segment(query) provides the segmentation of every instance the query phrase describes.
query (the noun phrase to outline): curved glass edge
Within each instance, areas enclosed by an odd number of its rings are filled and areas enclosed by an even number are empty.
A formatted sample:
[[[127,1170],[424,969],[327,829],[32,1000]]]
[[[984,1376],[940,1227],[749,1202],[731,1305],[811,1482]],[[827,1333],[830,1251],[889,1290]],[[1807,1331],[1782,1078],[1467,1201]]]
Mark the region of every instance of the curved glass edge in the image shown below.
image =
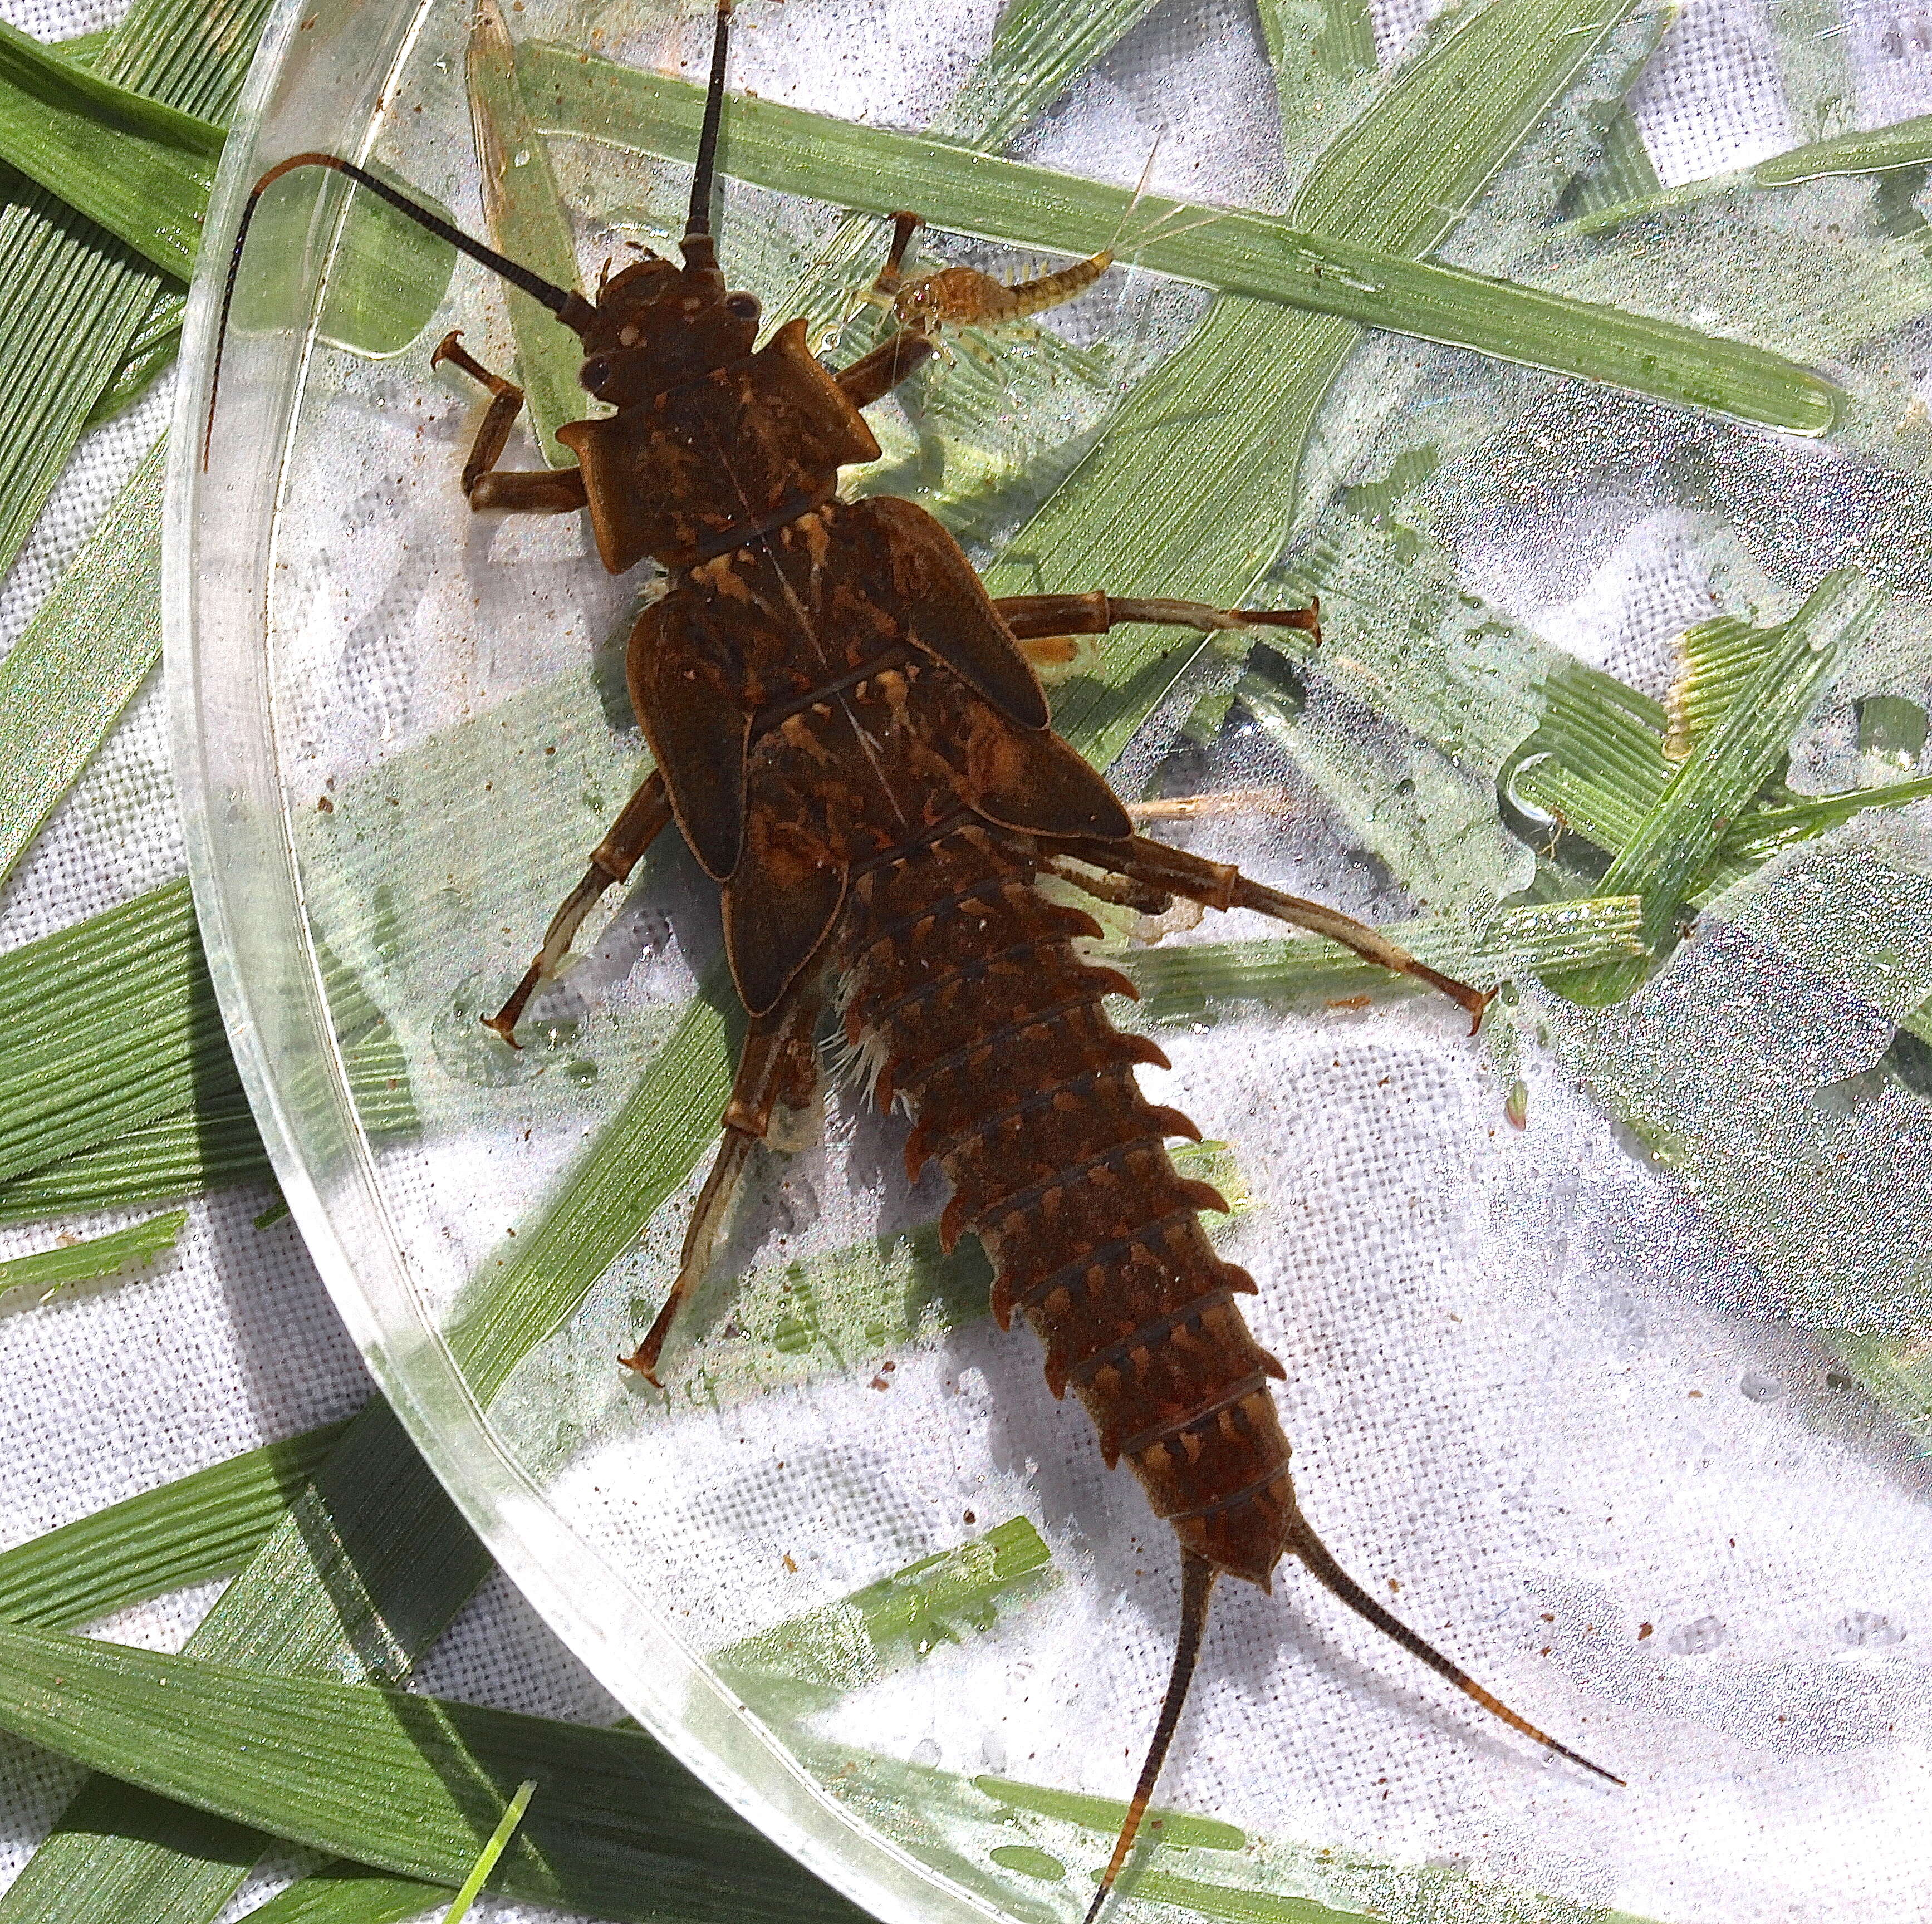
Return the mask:
[[[416,1293],[378,1194],[329,1023],[305,919],[275,748],[266,630],[267,582],[287,434],[302,387],[312,335],[295,332],[226,343],[218,415],[203,459],[212,355],[229,258],[250,182],[287,152],[339,147],[343,128],[367,127],[429,3],[383,16],[380,35],[357,0],[280,0],[264,37],[226,147],[189,302],[172,442],[164,537],[164,626],[174,773],[184,826],[193,893],[228,1038],[280,1188],[333,1301],[410,1436],[485,1545],[564,1644],[649,1731],[728,1804],[833,1888],[890,1924],[1002,1920],[1003,1914],[872,1832],[824,1791],[760,1721],[681,1645],[566,1524],[505,1452]],[[302,312],[313,313],[328,250],[314,245],[300,263]],[[334,181],[318,172],[317,205]]]

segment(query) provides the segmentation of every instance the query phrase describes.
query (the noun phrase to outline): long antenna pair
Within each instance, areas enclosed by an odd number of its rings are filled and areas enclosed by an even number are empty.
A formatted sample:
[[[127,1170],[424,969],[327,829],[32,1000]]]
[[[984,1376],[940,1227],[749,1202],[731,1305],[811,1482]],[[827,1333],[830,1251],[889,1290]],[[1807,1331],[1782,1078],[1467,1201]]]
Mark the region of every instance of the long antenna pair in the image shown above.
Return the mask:
[[[453,225],[436,212],[353,163],[326,152],[309,151],[289,157],[263,173],[250,189],[240,219],[224,287],[202,454],[202,469],[207,468],[224,349],[244,250],[260,197],[276,181],[298,168],[320,167],[341,174],[532,298],[580,336],[594,320],[597,308],[580,293],[548,280]],[[681,244],[688,271],[716,272],[717,264],[710,214],[721,126],[733,0],[718,0],[712,59],[686,229]]]

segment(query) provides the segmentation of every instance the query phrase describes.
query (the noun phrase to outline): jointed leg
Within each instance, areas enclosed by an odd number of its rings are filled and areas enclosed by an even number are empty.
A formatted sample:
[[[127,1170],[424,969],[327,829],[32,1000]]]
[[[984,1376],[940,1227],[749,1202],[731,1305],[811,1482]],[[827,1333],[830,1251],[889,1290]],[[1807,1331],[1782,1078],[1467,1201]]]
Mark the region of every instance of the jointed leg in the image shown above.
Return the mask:
[[[724,1113],[724,1130],[716,1159],[694,1206],[681,1253],[680,1271],[660,1311],[636,1351],[620,1361],[657,1386],[658,1358],[677,1317],[701,1279],[728,1217],[730,1208],[756,1144],[766,1135],[778,1108],[802,1109],[818,1099],[815,1029],[825,996],[821,979],[814,976],[808,984],[802,979],[770,1013],[752,1019],[746,1035],[732,1095]]]
[[[1087,593],[1007,597],[994,604],[1012,633],[1022,643],[1071,635],[1105,634],[1118,625],[1136,622],[1191,627],[1203,633],[1274,627],[1306,631],[1320,639],[1318,602],[1305,609],[1217,610],[1197,602],[1162,598],[1120,598],[1093,590]]]
[[[1070,840],[1050,844],[1052,852],[1124,879],[1147,895],[1128,898],[1143,907],[1164,896],[1180,895],[1222,911],[1239,908],[1256,911],[1341,943],[1372,963],[1420,979],[1456,1001],[1478,1026],[1490,996],[1428,966],[1375,929],[1324,905],[1282,894],[1245,877],[1232,865],[1218,864],[1138,835],[1127,841]],[[1104,888],[1094,892],[1106,899],[1120,899]],[[1067,879],[1081,883],[1078,874],[1067,874]]]
[[[904,265],[913,236],[924,223],[923,217],[914,212],[901,211],[893,214],[894,236],[887,257],[867,297],[869,304],[890,308],[903,280]]]
[[[932,340],[916,330],[902,329],[836,376],[840,387],[856,406],[862,409],[875,403],[932,358],[937,349]],[[892,310],[893,298],[903,280],[904,263],[913,235],[923,223],[922,217],[911,212],[894,214],[895,235],[885,264],[861,304]]]
[[[462,489],[473,508],[544,513],[572,511],[587,505],[581,469],[573,468],[524,472],[495,469],[524,398],[522,389],[482,367],[460,346],[460,334],[453,331],[440,343],[432,356],[432,367],[446,360],[484,385],[493,397],[461,475]]]
[[[627,879],[636,864],[671,818],[671,809],[661,774],[654,770],[633,795],[591,857],[584,878],[559,908],[548,928],[541,950],[502,1008],[484,1023],[515,1048],[514,1029],[531,996],[542,983],[555,976],[579,928],[596,903],[610,887]]]

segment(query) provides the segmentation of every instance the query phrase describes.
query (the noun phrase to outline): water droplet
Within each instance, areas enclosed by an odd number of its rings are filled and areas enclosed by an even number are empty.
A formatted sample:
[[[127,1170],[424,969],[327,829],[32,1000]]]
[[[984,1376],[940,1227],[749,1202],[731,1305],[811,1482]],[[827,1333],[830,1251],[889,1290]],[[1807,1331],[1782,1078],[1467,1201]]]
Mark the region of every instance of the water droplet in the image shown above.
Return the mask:
[[[579,1058],[565,1063],[563,1071],[566,1077],[572,1083],[580,1086],[587,1086],[596,1081],[598,1072],[596,1063],[590,1059]]]
[[[1740,1379],[1739,1387],[1742,1394],[1749,1401],[1759,1404],[1770,1403],[1782,1395],[1784,1386],[1779,1380],[1755,1371],[1748,1371]]]
[[[1901,1642],[1904,1634],[1884,1615],[1865,1611],[1854,1611],[1841,1620],[1836,1628],[1840,1641],[1856,1647],[1886,1647]]]
[[[578,1424],[568,1419],[557,1423],[554,1434],[555,1444],[559,1449],[566,1452],[573,1451],[583,1441],[583,1431]]]
[[[928,1737],[919,1741],[910,1752],[910,1761],[914,1766],[928,1769],[937,1767],[941,1759],[941,1748],[935,1740]]]
[[[1674,1653],[1682,1656],[1701,1656],[1714,1650],[1725,1641],[1728,1633],[1725,1623],[1714,1616],[1706,1616],[1673,1630],[1666,1639],[1666,1647]]]
[[[984,1768],[997,1774],[1002,1774],[1006,1770],[1008,1758],[1004,1737],[998,1731],[989,1730],[982,1735],[980,1751],[981,1761]]]

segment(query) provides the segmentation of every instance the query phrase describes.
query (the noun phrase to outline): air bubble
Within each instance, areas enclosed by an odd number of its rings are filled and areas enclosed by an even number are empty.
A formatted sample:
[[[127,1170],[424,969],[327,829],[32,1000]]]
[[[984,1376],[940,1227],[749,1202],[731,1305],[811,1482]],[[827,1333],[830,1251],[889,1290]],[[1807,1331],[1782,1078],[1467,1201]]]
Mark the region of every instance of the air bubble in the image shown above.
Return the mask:
[[[1888,1647],[1901,1641],[1904,1634],[1884,1615],[1865,1611],[1854,1611],[1842,1619],[1836,1628],[1840,1641],[1855,1647]]]
[[[1666,1647],[1676,1655],[1690,1656],[1705,1655],[1716,1649],[1726,1640],[1728,1632],[1724,1623],[1714,1616],[1707,1616],[1675,1629],[1666,1639]]]

